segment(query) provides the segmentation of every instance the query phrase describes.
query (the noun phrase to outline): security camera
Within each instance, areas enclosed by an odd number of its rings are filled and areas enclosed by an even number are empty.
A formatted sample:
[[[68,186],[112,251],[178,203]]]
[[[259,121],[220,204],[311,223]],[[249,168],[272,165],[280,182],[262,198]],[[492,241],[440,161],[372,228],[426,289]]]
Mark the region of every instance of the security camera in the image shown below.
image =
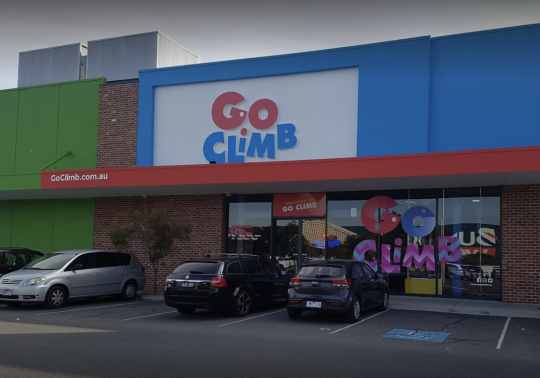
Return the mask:
[[[228,198],[229,196],[230,198],[231,194],[230,192],[226,192],[225,194]]]

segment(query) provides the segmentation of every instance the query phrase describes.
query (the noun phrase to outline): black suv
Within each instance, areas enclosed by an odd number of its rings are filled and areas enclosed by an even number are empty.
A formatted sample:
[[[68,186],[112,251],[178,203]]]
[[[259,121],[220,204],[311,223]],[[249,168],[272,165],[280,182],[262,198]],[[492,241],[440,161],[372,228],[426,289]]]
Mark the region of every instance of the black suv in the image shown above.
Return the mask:
[[[0,247],[0,276],[20,269],[28,263],[33,260],[39,257],[43,256],[43,253],[25,248],[13,247]]]
[[[367,264],[355,260],[339,259],[313,261],[304,265],[295,277],[291,277],[288,292],[287,311],[290,318],[297,319],[301,316],[302,312],[308,310],[341,313],[345,315],[348,322],[359,322],[361,310],[372,308],[383,310],[387,309],[389,300],[388,286],[382,274],[378,274]]]
[[[225,309],[230,310],[234,316],[244,316],[248,314],[254,304],[271,303],[285,303],[290,275],[283,275],[277,265],[268,260],[253,255],[235,254],[213,254],[197,260],[191,260],[183,262],[168,277],[164,295],[165,303],[169,306],[176,308],[182,314],[192,314],[197,308],[210,309]]]

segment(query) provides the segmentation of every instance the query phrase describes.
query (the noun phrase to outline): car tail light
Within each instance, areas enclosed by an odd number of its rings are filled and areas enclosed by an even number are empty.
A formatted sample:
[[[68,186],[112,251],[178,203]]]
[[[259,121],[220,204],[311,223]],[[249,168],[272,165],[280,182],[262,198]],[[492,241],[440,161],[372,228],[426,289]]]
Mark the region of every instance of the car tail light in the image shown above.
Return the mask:
[[[166,287],[168,284],[169,276],[167,276],[165,282]]]
[[[289,286],[291,287],[300,286],[301,282],[300,278],[296,277],[294,277],[290,279]]]
[[[351,282],[351,280],[349,279],[339,279],[337,280],[332,280],[331,282],[333,286],[344,287],[349,287]]]
[[[211,287],[227,287],[227,283],[225,279],[222,277],[213,277],[211,283]]]

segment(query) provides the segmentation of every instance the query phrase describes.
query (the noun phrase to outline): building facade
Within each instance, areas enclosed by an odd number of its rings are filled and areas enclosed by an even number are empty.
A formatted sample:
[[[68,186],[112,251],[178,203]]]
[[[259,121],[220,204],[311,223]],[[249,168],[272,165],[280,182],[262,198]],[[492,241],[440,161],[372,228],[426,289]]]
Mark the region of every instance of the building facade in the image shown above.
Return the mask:
[[[169,220],[192,225],[191,241],[175,243],[174,253],[165,260],[159,271],[161,281],[182,260],[214,252],[233,252],[257,254],[274,259],[286,270],[293,270],[307,258],[351,258],[365,261],[386,277],[393,293],[490,299],[523,303],[540,303],[540,253],[537,246],[540,173],[540,52],[536,47],[540,36],[540,24],[437,38],[426,37],[290,55],[155,69],[139,71],[139,79],[99,84],[94,166],[51,166],[41,170],[39,187],[16,187],[0,192],[2,206],[19,201],[93,201],[93,240],[85,247],[111,248],[108,232],[114,225],[132,221],[133,211],[163,210]],[[142,246],[135,246],[135,251],[147,265]],[[4,228],[17,220],[4,216]],[[76,152],[60,161],[72,161]]]

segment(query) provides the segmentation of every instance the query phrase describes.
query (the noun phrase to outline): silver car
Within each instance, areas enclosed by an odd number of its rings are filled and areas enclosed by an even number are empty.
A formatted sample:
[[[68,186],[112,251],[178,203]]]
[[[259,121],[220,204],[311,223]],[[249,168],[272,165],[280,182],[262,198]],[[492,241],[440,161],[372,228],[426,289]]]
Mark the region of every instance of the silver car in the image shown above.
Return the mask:
[[[49,308],[60,308],[69,299],[101,296],[106,295],[120,295],[125,300],[131,300],[135,298],[138,290],[143,290],[145,282],[144,268],[135,256],[129,253],[107,250],[69,250],[49,253],[31,262],[18,271],[6,274],[0,277],[0,300],[10,306],[18,306],[24,303],[42,303]]]

